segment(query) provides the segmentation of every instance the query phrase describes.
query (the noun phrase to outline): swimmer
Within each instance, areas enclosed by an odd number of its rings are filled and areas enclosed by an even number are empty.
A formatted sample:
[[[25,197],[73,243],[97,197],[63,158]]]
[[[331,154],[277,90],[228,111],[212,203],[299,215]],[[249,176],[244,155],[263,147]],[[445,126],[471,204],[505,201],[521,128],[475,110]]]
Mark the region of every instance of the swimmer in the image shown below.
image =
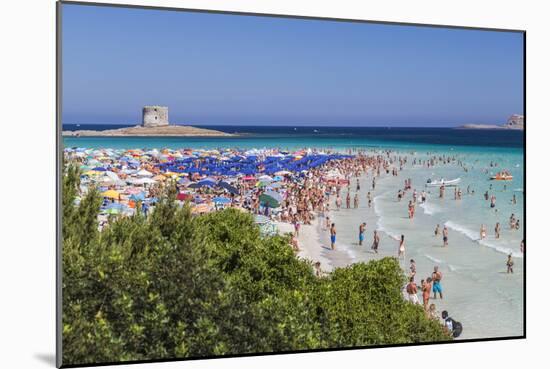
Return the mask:
[[[448,230],[446,226],[444,226],[442,234],[443,234],[443,244],[444,246],[448,246]]]

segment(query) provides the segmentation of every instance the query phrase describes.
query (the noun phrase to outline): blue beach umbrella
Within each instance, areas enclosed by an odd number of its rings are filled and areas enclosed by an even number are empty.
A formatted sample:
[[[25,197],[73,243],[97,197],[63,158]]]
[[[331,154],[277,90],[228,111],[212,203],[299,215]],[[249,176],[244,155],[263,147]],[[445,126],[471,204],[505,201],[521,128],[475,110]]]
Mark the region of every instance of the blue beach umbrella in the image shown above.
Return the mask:
[[[227,198],[223,197],[217,197],[213,198],[213,200],[214,203],[223,204],[227,204],[231,202],[231,200]]]

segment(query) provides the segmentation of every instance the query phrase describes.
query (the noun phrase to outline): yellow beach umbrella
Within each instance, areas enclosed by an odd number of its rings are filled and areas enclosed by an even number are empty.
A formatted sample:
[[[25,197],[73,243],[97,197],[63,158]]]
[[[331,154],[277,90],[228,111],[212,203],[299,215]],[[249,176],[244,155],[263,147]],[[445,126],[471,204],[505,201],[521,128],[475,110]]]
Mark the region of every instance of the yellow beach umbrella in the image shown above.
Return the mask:
[[[102,196],[105,197],[114,199],[118,199],[120,195],[120,193],[114,190],[109,190],[104,192],[103,191]]]

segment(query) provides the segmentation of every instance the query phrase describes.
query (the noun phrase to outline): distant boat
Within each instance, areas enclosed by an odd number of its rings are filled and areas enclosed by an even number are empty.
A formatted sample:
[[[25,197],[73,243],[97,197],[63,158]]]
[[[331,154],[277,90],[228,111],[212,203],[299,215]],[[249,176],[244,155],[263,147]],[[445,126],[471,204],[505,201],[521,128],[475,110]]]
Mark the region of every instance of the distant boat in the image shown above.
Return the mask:
[[[510,173],[506,171],[502,171],[491,177],[489,178],[492,180],[512,181],[513,177]]]
[[[443,179],[439,180],[434,180],[428,179],[426,186],[429,187],[452,186],[456,186],[461,180],[461,178],[454,178],[456,179],[448,180]]]
[[[319,131],[316,129],[313,130],[314,133],[318,133]]]

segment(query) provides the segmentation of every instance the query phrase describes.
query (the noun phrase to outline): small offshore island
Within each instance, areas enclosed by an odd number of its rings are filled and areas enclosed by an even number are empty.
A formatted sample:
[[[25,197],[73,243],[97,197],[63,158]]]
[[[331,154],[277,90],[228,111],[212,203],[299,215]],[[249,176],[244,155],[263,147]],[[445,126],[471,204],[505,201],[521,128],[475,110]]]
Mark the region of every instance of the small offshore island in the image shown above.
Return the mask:
[[[89,130],[63,131],[61,136],[72,137],[78,137],[82,136],[89,137],[128,137],[163,136],[172,137],[211,136],[234,136],[234,134],[227,133],[220,131],[196,127],[170,124],[168,120],[168,107],[160,106],[144,106],[142,113],[142,124],[136,126],[116,129],[100,130]]]
[[[457,127],[460,129],[489,129],[524,130],[524,115],[514,114],[508,119],[507,123],[501,125],[487,124],[468,124]]]

